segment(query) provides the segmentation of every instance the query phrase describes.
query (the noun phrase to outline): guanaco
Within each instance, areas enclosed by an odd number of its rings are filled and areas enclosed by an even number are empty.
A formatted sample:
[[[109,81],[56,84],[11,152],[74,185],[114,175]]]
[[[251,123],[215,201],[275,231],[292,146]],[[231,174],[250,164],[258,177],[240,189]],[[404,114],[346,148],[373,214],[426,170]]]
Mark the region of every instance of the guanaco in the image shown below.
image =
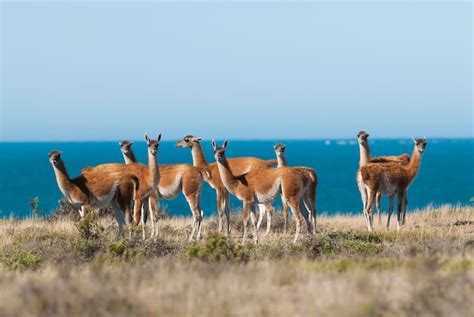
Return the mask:
[[[358,171],[356,175],[356,179],[363,202],[363,207],[365,210],[367,196],[365,191],[365,187],[362,185],[362,181],[360,173],[360,167],[370,162],[373,163],[398,163],[403,165],[407,165],[410,161],[409,155],[405,153],[398,156],[387,156],[377,157],[371,158],[368,140],[369,134],[364,131],[360,131],[357,135],[359,146],[360,154],[359,167]],[[381,215],[381,193],[377,193],[376,198],[376,208],[379,224],[383,223],[382,222]]]
[[[201,208],[202,173],[206,173],[206,170],[194,167],[188,164],[172,164],[170,165],[160,165],[159,170],[160,178],[158,186],[158,191],[152,194],[149,199],[149,208],[152,225],[152,236],[158,233],[157,223],[158,223],[158,198],[170,199],[174,199],[181,190],[186,199],[193,216],[193,221],[192,230],[188,240],[193,240],[196,233],[196,239],[200,239],[201,235],[201,226],[203,215]],[[119,143],[126,164],[133,164],[137,162],[135,155],[132,149],[132,142],[128,141],[123,141]]]
[[[316,217],[317,213],[316,204],[316,192],[318,181],[316,172],[313,168],[301,166],[292,167],[290,168],[303,176],[304,185],[307,190],[303,196],[302,200],[306,208],[309,212],[308,219],[312,225],[313,235],[316,231]],[[286,146],[280,143],[273,146],[277,159],[277,167],[288,167],[287,161],[285,155]],[[287,233],[288,219],[288,207],[282,199],[282,204],[284,219],[284,232]],[[270,213],[267,213],[267,235],[270,229],[271,217]],[[264,215],[260,212],[257,228],[259,228]]]
[[[234,174],[225,155],[225,151],[228,143],[227,140],[219,148],[213,139],[212,144],[221,180],[228,191],[243,202],[242,212],[244,229],[242,243],[245,243],[247,235],[247,227],[249,215],[255,232],[254,241],[258,246],[258,233],[256,223],[256,205],[272,203],[281,191],[284,200],[289,206],[296,219],[296,232],[294,242],[298,240],[301,228],[301,224],[304,219],[301,212],[300,207],[301,199],[305,191],[303,178],[300,174],[288,167],[268,168],[267,167],[255,169],[247,173],[239,175]],[[308,233],[312,234],[311,225],[307,221],[308,229]]]
[[[68,201],[79,208],[79,213],[82,219],[90,208],[102,208],[113,207],[114,215],[119,227],[118,236],[123,235],[123,227],[125,220],[129,221],[130,210],[133,198],[131,194],[137,186],[138,180],[131,175],[124,175],[115,171],[105,170],[98,168],[87,168],[83,169],[78,177],[71,179],[68,174],[64,163],[62,159],[62,152],[53,149],[48,155],[54,171],[59,189]]]
[[[420,168],[422,155],[425,151],[427,142],[426,138],[422,139],[417,139],[413,138],[414,144],[414,148],[409,165],[404,165],[396,163],[387,163],[383,164],[373,163],[368,163],[360,168],[360,172],[363,184],[367,192],[367,205],[365,206],[364,213],[366,215],[368,230],[372,232],[373,216],[373,204],[377,191],[382,194],[389,195],[389,210],[387,222],[387,230],[390,223],[390,218],[393,211],[393,200],[395,195],[397,195],[398,208],[397,209],[397,230],[400,230],[401,218],[405,212],[407,203],[407,192],[408,188],[416,176]]]
[[[229,194],[221,179],[217,165],[214,163],[210,164],[207,162],[203,151],[200,142],[202,138],[190,135],[186,135],[182,140],[177,141],[176,147],[181,148],[191,148],[193,164],[195,167],[206,168],[210,175],[205,175],[204,179],[212,188],[216,190],[217,198],[218,224],[218,229],[220,233],[223,229],[223,214],[225,214],[226,222],[226,231],[228,236],[230,233],[230,220],[229,215],[230,205]],[[230,158],[227,160],[230,168],[235,175],[239,175],[247,173],[255,169],[262,169],[277,164],[276,160],[263,160],[252,157],[240,157],[238,158]],[[260,210],[265,209],[272,213],[273,209],[270,203],[269,204],[259,205]]]

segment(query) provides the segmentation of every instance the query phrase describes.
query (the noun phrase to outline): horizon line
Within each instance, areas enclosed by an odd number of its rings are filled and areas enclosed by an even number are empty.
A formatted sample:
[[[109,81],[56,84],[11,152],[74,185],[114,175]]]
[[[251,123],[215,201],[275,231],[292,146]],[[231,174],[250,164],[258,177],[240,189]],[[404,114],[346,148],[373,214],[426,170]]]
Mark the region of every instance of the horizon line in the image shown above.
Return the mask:
[[[89,143],[112,142],[119,142],[123,140],[128,140],[136,142],[145,141],[140,139],[129,139],[123,138],[121,139],[94,139],[72,140],[4,140],[0,140],[0,144],[3,143],[51,143],[55,142],[60,143]],[[290,141],[348,141],[352,140],[357,141],[356,137],[343,137],[339,138],[270,138],[246,138],[236,139],[227,138],[230,141],[248,142],[271,141],[279,140]],[[425,136],[429,140],[454,140],[458,139],[469,140],[473,140],[474,136],[452,137],[441,137]],[[401,137],[371,137],[370,140],[411,140],[412,137],[403,136]],[[173,139],[162,139],[161,142],[172,142],[182,139],[180,138],[176,139],[172,138]],[[212,139],[203,138],[202,141],[211,141]],[[215,140],[225,140],[226,138],[215,138]],[[415,136],[416,138],[421,136]]]

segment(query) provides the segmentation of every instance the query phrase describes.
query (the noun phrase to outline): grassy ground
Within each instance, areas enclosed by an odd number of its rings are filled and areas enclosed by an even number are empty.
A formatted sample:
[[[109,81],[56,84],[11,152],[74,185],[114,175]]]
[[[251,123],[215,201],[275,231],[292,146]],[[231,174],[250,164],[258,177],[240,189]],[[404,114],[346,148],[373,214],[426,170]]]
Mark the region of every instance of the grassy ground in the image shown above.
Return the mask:
[[[473,316],[474,307],[474,208],[444,207],[419,211],[407,216],[407,223],[400,233],[383,231],[379,225],[374,233],[367,233],[363,217],[350,216],[318,217],[318,234],[295,245],[291,243],[292,235],[282,233],[282,218],[276,217],[275,232],[261,239],[261,246],[255,247],[250,243],[240,247],[241,223],[239,215],[233,215],[232,239],[215,233],[216,222],[213,218],[204,222],[204,239],[197,243],[186,243],[186,236],[190,231],[191,219],[163,219],[160,224],[160,237],[155,241],[131,240],[116,240],[114,222],[108,218],[92,219],[76,222],[64,216],[50,220],[0,220],[0,316],[36,315],[41,316],[141,316],[145,315],[182,316],[350,316],[376,315],[390,316],[421,315]]]

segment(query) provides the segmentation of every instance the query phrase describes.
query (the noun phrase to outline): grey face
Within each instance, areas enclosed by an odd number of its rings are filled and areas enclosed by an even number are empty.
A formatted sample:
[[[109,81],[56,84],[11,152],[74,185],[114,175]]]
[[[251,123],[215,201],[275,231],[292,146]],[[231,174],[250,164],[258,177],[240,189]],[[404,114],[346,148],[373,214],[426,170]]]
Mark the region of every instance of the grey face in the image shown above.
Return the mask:
[[[283,157],[285,152],[286,146],[282,144],[278,144],[274,145],[275,152],[279,157]]]
[[[216,143],[215,140],[211,140],[213,141],[211,142],[213,147],[215,160],[219,162],[223,162],[225,159],[225,152],[227,145],[227,140],[224,141],[223,145],[219,147]]]
[[[61,156],[61,152],[56,150],[50,151],[48,155],[50,163],[56,165],[60,160]]]
[[[357,135],[358,140],[360,144],[367,144],[368,140],[369,134],[364,131],[360,131]]]
[[[183,139],[176,142],[176,147],[181,148],[192,148],[194,144],[200,143],[198,142],[202,140],[201,138],[190,135],[188,135],[183,138]]]
[[[133,144],[133,142],[127,141],[121,141],[123,142],[119,142],[121,149],[122,153],[126,154],[129,153]]]
[[[425,151],[427,143],[426,138],[422,138],[424,139],[414,139],[415,144],[417,149],[420,153],[423,153]]]
[[[223,147],[218,147],[214,149],[214,156],[216,160],[222,162],[225,158],[225,148]]]

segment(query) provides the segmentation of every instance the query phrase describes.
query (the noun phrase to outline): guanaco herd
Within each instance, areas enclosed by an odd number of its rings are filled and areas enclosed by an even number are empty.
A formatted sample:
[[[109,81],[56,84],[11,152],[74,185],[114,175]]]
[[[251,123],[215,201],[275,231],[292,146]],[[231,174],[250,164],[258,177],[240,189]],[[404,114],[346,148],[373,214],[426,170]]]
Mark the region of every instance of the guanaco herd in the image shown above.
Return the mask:
[[[194,165],[182,164],[158,165],[158,152],[161,134],[154,140],[145,135],[148,148],[148,161],[147,166],[137,162],[132,148],[133,142],[123,141],[119,143],[125,163],[108,163],[82,169],[78,177],[70,179],[59,150],[49,152],[49,160],[54,170],[58,186],[67,200],[79,209],[80,216],[84,217],[89,210],[111,207],[118,225],[118,235],[122,237],[124,225],[140,225],[142,229],[142,238],[146,238],[145,224],[149,213],[151,225],[151,238],[158,236],[158,212],[160,199],[174,199],[181,190],[193,215],[193,222],[189,240],[200,239],[202,222],[204,214],[201,208],[201,197],[202,181],[206,182],[217,192],[218,232],[223,231],[225,218],[225,232],[230,235],[229,193],[242,200],[243,235],[242,244],[246,241],[249,218],[254,232],[254,242],[258,245],[258,232],[265,214],[267,219],[266,235],[270,232],[273,212],[272,202],[280,195],[282,202],[284,218],[284,231],[287,231],[289,207],[296,221],[296,231],[293,242],[298,241],[303,221],[307,226],[307,232],[311,235],[316,232],[316,192],[318,181],[316,171],[309,167],[289,167],[285,157],[285,145],[277,143],[274,147],[277,160],[264,160],[252,157],[226,158],[227,140],[220,146],[212,139],[212,144],[216,163],[208,164],[201,146],[201,138],[188,135],[176,143],[176,148],[190,148]],[[414,149],[411,156],[404,154],[397,156],[370,157],[368,135],[364,130],[357,134],[360,152],[360,159],[356,179],[361,196],[364,214],[369,232],[373,230],[373,206],[375,201],[379,221],[381,224],[380,201],[382,195],[388,195],[389,205],[386,227],[388,231],[393,210],[393,200],[397,196],[397,231],[404,224],[408,202],[407,195],[408,188],[418,173],[422,156],[427,144],[426,139],[414,139]]]

